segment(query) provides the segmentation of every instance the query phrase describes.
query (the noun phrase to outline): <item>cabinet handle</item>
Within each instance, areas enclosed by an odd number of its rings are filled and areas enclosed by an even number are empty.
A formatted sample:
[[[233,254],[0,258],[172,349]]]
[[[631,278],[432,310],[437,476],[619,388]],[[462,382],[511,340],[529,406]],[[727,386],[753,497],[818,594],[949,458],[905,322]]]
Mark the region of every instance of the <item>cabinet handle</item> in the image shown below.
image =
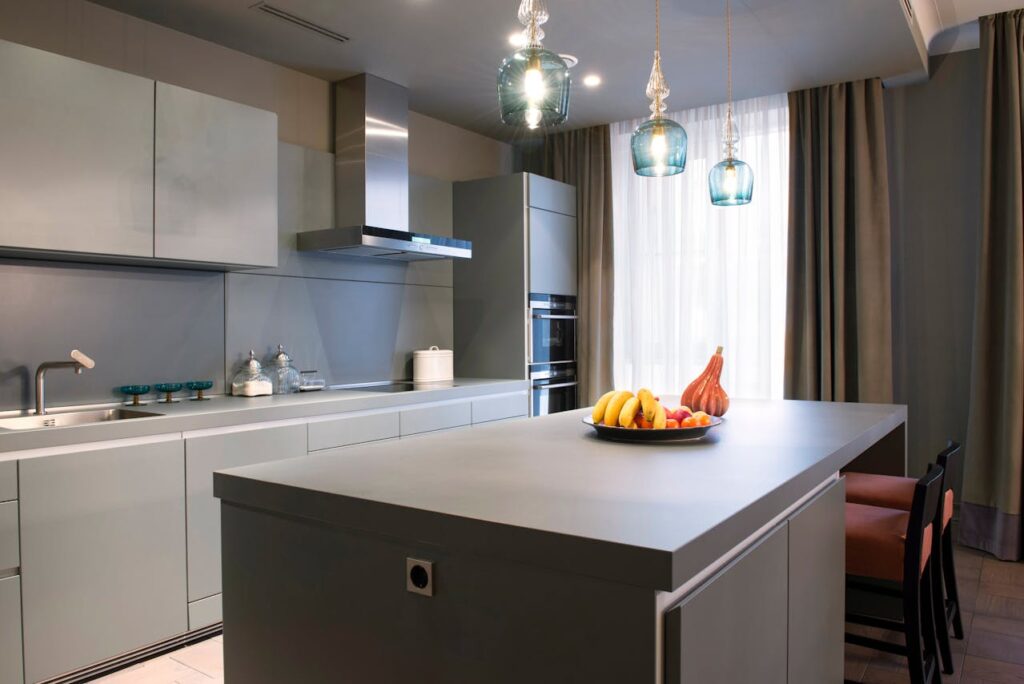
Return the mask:
[[[537,314],[533,314],[533,319],[552,320],[577,320],[579,316],[575,315],[559,315]]]

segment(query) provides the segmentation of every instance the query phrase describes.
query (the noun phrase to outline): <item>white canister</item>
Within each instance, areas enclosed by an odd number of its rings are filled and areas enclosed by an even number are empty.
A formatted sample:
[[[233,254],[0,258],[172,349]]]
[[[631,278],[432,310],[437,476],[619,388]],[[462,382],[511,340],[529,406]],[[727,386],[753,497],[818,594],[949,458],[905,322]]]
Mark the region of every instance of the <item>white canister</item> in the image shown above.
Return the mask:
[[[417,350],[413,352],[413,381],[417,383],[426,382],[440,382],[453,380],[453,351],[440,349],[435,345],[426,350]]]

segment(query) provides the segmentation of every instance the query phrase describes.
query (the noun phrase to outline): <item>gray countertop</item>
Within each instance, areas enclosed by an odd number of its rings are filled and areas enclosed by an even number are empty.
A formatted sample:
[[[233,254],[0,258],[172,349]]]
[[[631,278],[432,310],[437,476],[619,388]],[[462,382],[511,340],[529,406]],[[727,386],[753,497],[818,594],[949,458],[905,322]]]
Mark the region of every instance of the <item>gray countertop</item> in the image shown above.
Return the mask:
[[[403,406],[419,403],[462,399],[505,392],[526,391],[530,384],[525,380],[477,379],[457,378],[453,386],[394,393],[382,393],[356,389],[338,390],[248,398],[243,397],[217,396],[203,402],[184,400],[171,404],[150,402],[139,410],[162,414],[158,416],[75,426],[21,430],[0,430],[0,460],[9,452],[80,444],[269,421],[307,418],[338,413]],[[51,412],[63,412],[72,407],[62,407]]]
[[[442,545],[663,590],[674,589],[750,536],[907,419],[905,406],[783,401],[735,401],[725,421],[704,442],[668,445],[611,443],[596,439],[581,421],[587,410],[353,448],[343,458],[315,456],[230,470],[215,475],[215,494],[224,500],[406,540]]]

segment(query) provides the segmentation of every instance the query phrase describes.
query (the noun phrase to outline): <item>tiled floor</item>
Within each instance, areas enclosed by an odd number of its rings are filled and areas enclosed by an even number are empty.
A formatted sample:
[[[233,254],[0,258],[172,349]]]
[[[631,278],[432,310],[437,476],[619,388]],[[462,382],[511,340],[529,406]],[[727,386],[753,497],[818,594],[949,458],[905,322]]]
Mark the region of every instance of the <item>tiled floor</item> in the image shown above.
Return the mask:
[[[964,684],[1024,684],[1024,563],[1004,563],[970,549],[958,549],[956,559],[961,602],[964,613],[965,640],[952,642],[957,674],[943,677],[943,681]],[[222,644],[222,636],[217,636],[97,680],[105,684],[211,684],[224,682]],[[909,681],[903,658],[850,645],[846,649],[846,679],[865,684],[904,684]],[[881,637],[881,632],[864,628],[865,633]]]
[[[956,566],[965,633],[964,641],[953,640],[955,675],[943,676],[942,681],[963,684],[989,684],[1024,683],[1024,563],[1000,562],[985,554],[970,549],[958,548],[956,552]],[[865,684],[904,684],[909,681],[904,658],[850,645],[846,645],[846,679]],[[880,630],[863,629],[863,633],[899,641],[896,634],[882,634]]]

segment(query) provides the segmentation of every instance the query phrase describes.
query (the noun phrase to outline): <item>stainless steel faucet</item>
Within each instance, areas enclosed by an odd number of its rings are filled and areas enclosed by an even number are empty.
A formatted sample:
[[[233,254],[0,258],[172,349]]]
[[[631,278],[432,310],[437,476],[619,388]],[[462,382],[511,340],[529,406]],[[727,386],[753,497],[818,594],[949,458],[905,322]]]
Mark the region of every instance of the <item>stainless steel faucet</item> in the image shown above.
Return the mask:
[[[40,364],[35,375],[35,384],[36,394],[35,411],[37,415],[46,415],[45,404],[45,374],[47,370],[58,368],[72,368],[76,374],[81,374],[83,369],[91,369],[95,367],[95,361],[75,348],[70,353],[71,361],[51,361]]]

